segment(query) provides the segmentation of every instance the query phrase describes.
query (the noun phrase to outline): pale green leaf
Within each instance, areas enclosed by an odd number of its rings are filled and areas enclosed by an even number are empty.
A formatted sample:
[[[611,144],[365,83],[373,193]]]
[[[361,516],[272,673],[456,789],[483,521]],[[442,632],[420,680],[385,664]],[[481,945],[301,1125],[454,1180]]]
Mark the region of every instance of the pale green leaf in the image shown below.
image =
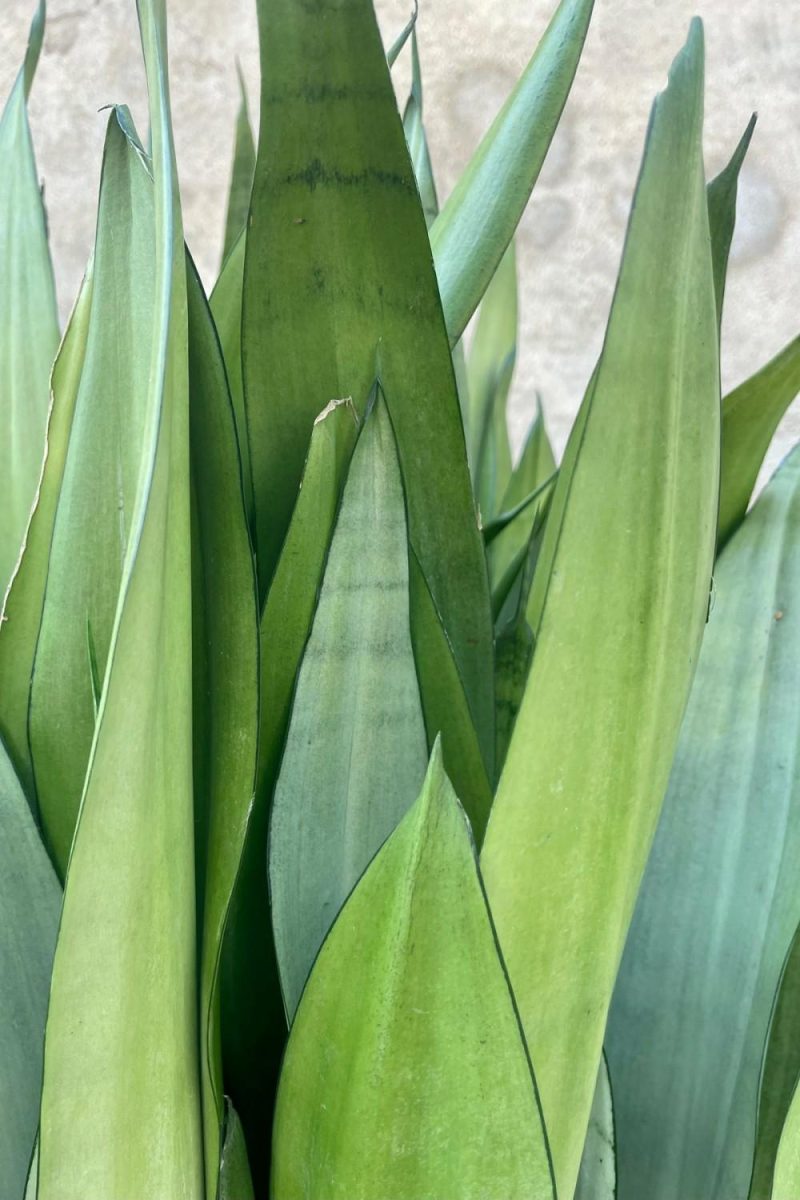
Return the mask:
[[[491,125],[431,229],[431,242],[450,344],[457,342],[488,286],[513,235],[537,179],[569,93],[581,53],[592,10],[594,0],[562,0],[528,66]]]
[[[48,1013],[41,1115],[38,1200],[128,1200],[135,1196],[196,1200],[204,1198],[197,994],[191,740],[190,468],[184,253],[170,129],[165,57],[166,39],[164,3],[140,0],[139,11],[150,98],[154,183],[135,202],[155,201],[151,248],[153,261],[151,320],[143,330],[131,325],[131,334],[149,349],[139,487],[136,494],[97,724],[68,872]],[[112,119],[109,144],[121,141],[121,127]]]
[[[795,1200],[800,1193],[800,1089],[795,1091],[779,1143],[771,1200]]]
[[[373,855],[416,798],[424,774],[427,755],[425,729],[410,636],[408,554],[403,489],[393,432],[385,402],[379,395],[357,443],[338,515],[311,632],[298,677],[283,757],[273,802],[269,841],[269,874],[275,942],[285,1005],[291,1021],[315,956],[338,911]]]
[[[612,1092],[607,1063],[604,1055],[599,1069],[574,1200],[616,1200],[616,1141]]]
[[[245,82],[240,68],[237,63],[237,74],[240,92],[240,102],[236,124],[233,162],[228,197],[222,259],[224,264],[239,237],[246,229],[255,164],[256,150],[249,114]]]
[[[536,414],[530,428],[519,460],[513,469],[500,506],[501,514],[521,515],[520,506],[531,499],[535,492],[551,480],[556,470],[556,464],[551,445],[546,431],[540,402],[537,396]],[[522,520],[504,523],[503,537],[496,540],[488,535],[492,524],[484,524],[484,544],[492,543],[487,555],[491,583],[495,585],[518,553],[530,535],[536,515],[534,510],[530,510]],[[498,527],[496,533],[502,532]]]
[[[481,859],[487,892],[538,1077],[560,1194],[570,1196],[574,1189],[594,1091],[608,1005],[638,885],[655,829],[706,617],[715,533],[719,431],[719,390],[714,293],[701,146],[703,70],[702,26],[694,21],[687,45],[673,64],[668,87],[655,101],[603,352],[559,472],[527,613],[536,640],[533,662],[488,826]]]
[[[468,829],[435,747],[420,798],[369,866],[322,947],[298,1009],[282,1071],[274,1133],[273,1194],[283,1200],[374,1200],[380,1198],[440,1197],[481,1200],[552,1200],[554,1193],[547,1146],[530,1065],[482,891]]]
[[[364,412],[377,369],[396,436],[407,501],[409,536],[449,639],[488,769],[493,755],[492,631],[484,555],[474,513],[456,388],[426,228],[371,0],[325,3],[322,10],[288,0],[261,0],[262,98],[259,147],[245,260],[243,346],[244,381],[255,497],[257,559],[262,597],[274,572],[294,504],[313,421],[331,398],[350,396],[359,414]],[[318,102],[330,93],[338,96],[335,105]]]
[[[0,118],[0,419],[4,431],[0,444],[0,479],[2,483],[0,510],[0,596],[6,591],[19,556],[41,472],[49,403],[49,378],[59,339],[55,289],[47,237],[46,219],[33,150],[26,103],[38,59],[44,27],[45,6],[42,0],[33,20],[27,54]]]
[[[429,229],[439,214],[439,204],[428,143],[423,122],[423,99],[421,70],[417,35],[415,28],[412,33],[412,82],[411,91],[403,115],[403,125],[412,166],[416,180],[425,217]]]
[[[642,886],[617,985],[606,1039],[619,1123],[620,1193],[665,1200],[681,1195],[726,1200],[747,1196],[753,1158],[760,1073],[772,1008],[788,946],[800,921],[800,793],[794,764],[800,716],[795,672],[800,652],[800,545],[800,452],[793,453],[716,563],[714,601],[659,827]]]
[[[758,372],[727,395],[722,403],[722,446],[718,540],[720,549],[744,518],[760,468],[778,424],[792,401],[800,390],[800,336],[797,336]]]
[[[44,1031],[52,961],[56,940],[61,898],[57,879],[43,847],[27,803],[4,747],[0,742],[0,911],[0,1105],[3,1115],[0,1124],[0,1192],[13,1200],[23,1195],[38,1125]]]
[[[416,22],[418,15],[418,0],[414,0],[414,8],[411,16],[406,24],[392,43],[386,53],[387,64],[390,68],[393,67],[408,40],[415,28]]]

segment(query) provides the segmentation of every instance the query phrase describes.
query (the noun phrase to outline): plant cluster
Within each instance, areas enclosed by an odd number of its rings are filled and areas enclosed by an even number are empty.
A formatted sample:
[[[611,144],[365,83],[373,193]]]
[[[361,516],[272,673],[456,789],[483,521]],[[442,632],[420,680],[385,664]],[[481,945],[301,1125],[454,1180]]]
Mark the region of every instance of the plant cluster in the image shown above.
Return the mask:
[[[779,419],[800,386],[800,338],[721,402],[718,339],[739,176],[753,121],[724,171],[707,185],[702,158],[704,32],[696,20],[652,112],[602,351],[558,467],[539,411],[514,463],[505,418],[517,342],[515,231],[561,116],[586,36],[593,0],[561,0],[534,56],[441,208],[426,143],[415,16],[387,53],[369,0],[261,0],[260,133],[256,150],[244,101],[238,124],[222,269],[208,299],[184,240],[170,115],[165,0],[137,0],[149,100],[149,135],[141,140],[124,106],[108,114],[94,249],[65,332],[59,330],[45,216],[25,108],[45,30],[42,0],[0,124],[0,580],[5,596],[0,642],[0,1189],[6,1200],[604,1200],[796,1200],[800,1193],[800,782],[796,757],[800,722],[800,456],[794,451],[747,513],[758,471]],[[410,49],[414,84],[401,118],[389,72]]]

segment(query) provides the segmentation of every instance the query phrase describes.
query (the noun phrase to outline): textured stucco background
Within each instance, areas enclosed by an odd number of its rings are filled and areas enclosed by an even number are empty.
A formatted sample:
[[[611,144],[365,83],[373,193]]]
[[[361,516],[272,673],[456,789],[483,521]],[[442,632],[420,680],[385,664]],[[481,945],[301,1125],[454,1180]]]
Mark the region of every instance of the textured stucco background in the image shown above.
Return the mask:
[[[722,167],[754,108],[760,119],[740,183],[740,212],[727,293],[723,353],[723,383],[728,388],[762,364],[800,329],[797,281],[800,246],[800,8],[773,0],[596,0],[593,22],[567,110],[520,230],[521,337],[512,408],[513,434],[518,442],[529,418],[536,389],[541,392],[551,433],[560,451],[600,347],[651,102],[695,12],[705,19],[707,46],[706,160],[709,176]],[[97,111],[108,102],[128,102],[141,129],[146,128],[142,75],[133,0],[50,0],[47,34],[30,108],[40,174],[44,179],[61,311],[68,313],[91,244],[105,115]],[[207,283],[213,282],[220,252],[237,95],[235,61],[239,57],[249,86],[252,110],[257,113],[257,36],[254,0],[169,0],[172,91],[186,235]],[[419,31],[425,89],[426,121],[441,195],[446,196],[483,131],[530,55],[556,0],[421,0]],[[21,59],[34,0],[0,0],[0,93],[8,92]],[[386,42],[391,41],[408,17],[412,0],[376,0]],[[800,410],[786,419],[771,465],[800,434]],[[405,54],[395,70],[398,96],[405,98],[409,69]]]

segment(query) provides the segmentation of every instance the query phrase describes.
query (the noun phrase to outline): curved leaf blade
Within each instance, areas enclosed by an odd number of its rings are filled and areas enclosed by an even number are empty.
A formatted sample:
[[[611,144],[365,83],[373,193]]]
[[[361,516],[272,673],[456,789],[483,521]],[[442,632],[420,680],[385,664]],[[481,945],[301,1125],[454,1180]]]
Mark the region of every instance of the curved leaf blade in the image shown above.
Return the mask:
[[[753,114],[728,164],[708,185],[707,194],[718,323],[718,331],[721,324],[729,254],[735,227],[738,179],[755,127],[757,116]]]
[[[246,88],[241,69],[237,62],[237,72],[240,94],[240,102],[236,122],[233,163],[229,189],[222,257],[223,267],[238,238],[246,229],[255,164],[256,150],[249,114]]]
[[[297,1012],[281,1076],[274,1134],[274,1194],[285,1200],[372,1200],[379,1196],[455,1196],[496,1200],[552,1200],[554,1193],[545,1135],[528,1058],[480,883],[467,825],[445,773],[437,746],[419,798],[365,872],[322,947]]]

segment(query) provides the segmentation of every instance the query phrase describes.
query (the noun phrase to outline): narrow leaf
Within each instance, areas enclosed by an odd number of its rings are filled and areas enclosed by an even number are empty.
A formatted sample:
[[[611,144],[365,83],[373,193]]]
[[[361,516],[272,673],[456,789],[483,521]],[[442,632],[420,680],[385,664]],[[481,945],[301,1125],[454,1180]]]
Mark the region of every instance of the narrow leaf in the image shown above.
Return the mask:
[[[537,179],[569,93],[581,53],[593,6],[593,0],[562,0],[528,66],[489,128],[431,230],[431,242],[448,333],[453,346],[459,339],[488,286],[513,235]]]
[[[357,444],[338,516],[311,633],[299,673],[270,825],[269,875],[276,948],[285,1005],[290,1021],[316,954],[339,909],[373,855],[417,797],[427,758],[425,730],[410,638],[407,534],[403,490],[393,433],[385,402],[379,397]]]
[[[527,614],[536,640],[533,662],[488,827],[481,859],[489,900],[537,1072],[560,1193],[569,1197],[574,1190],[595,1084],[608,1005],[640,877],[656,825],[706,616],[716,517],[719,390],[713,282],[701,148],[703,65],[703,29],[697,20],[654,107],[603,352],[568,447],[556,485]]]
[[[415,29],[412,33],[412,82],[411,91],[403,115],[403,126],[414,173],[417,183],[427,226],[431,227],[439,213],[439,204],[428,143],[423,122],[423,99],[421,71],[418,42]]]
[[[224,265],[239,236],[246,230],[255,164],[256,150],[249,114],[245,83],[240,67],[237,62],[237,71],[240,93],[240,103],[237,115],[232,171],[228,197],[222,259]]]
[[[418,16],[418,0],[414,0],[414,8],[409,20],[386,52],[386,58],[389,68],[393,67],[409,38],[414,30]]]
[[[377,1197],[454,1196],[484,1200],[552,1200],[554,1192],[545,1136],[530,1066],[481,887],[467,825],[435,749],[420,798],[368,868],[323,945],[300,1004],[283,1066],[274,1133],[274,1194],[285,1200],[373,1200]]]
[[[251,531],[254,527],[254,500],[249,436],[245,412],[242,370],[242,292],[246,237],[243,231],[234,244],[222,268],[219,278],[210,298],[210,304],[223,354],[233,406],[242,467],[248,523]]]
[[[735,225],[739,174],[751,140],[757,117],[753,114],[728,165],[708,184],[707,192],[718,325],[718,330],[721,325],[728,261]]]
[[[598,1073],[588,1130],[584,1147],[574,1200],[616,1200],[616,1143],[612,1092],[607,1063],[603,1055]]]
[[[218,1200],[256,1200],[251,1178],[246,1145],[241,1123],[229,1101],[226,1110],[226,1122],[225,1137],[221,1161]]]
[[[794,452],[718,560],[715,570],[715,598],[666,799],[620,971],[606,1041],[620,1125],[619,1170],[620,1192],[664,1200],[677,1194],[723,1200],[747,1195],[753,1157],[759,1082],[770,1017],[788,946],[800,921],[800,795],[794,767],[800,717],[796,680],[800,651],[800,551],[800,453]],[[653,1108],[654,1097],[669,1095],[669,1104]]]

